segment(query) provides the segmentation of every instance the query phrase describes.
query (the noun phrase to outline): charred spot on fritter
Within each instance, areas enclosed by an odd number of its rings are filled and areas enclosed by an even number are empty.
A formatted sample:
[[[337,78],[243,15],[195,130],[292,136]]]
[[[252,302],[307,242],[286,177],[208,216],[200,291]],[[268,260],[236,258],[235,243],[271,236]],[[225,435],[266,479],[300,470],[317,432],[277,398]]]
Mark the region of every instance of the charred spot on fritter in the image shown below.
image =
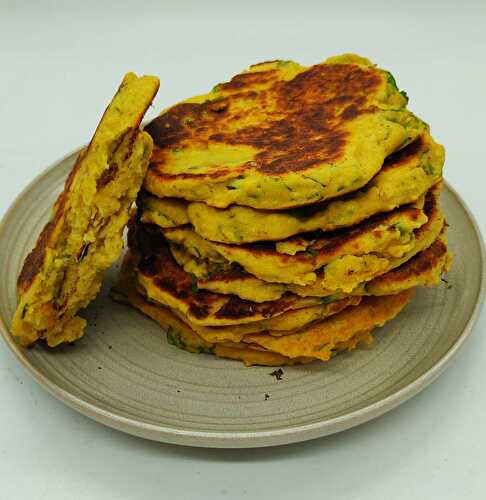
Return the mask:
[[[423,142],[424,140],[422,136],[419,136],[415,141],[408,145],[404,148],[388,156],[385,161],[383,167],[389,169],[400,166],[401,165],[416,157],[419,152],[422,148],[424,144]]]

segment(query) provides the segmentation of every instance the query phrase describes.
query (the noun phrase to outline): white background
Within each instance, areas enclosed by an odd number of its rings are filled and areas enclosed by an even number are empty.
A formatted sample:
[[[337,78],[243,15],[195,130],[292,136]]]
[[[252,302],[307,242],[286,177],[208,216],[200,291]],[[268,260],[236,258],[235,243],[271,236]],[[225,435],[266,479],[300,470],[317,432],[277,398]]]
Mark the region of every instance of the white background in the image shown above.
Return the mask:
[[[204,91],[252,63],[275,58],[292,59],[311,65],[333,54],[352,51],[366,56],[393,72],[400,87],[408,90],[411,108],[431,124],[434,137],[447,146],[446,176],[468,203],[484,232],[486,228],[485,152],[486,72],[486,2],[354,1],[325,2],[228,0],[219,3],[175,1],[108,2],[83,0],[72,2],[0,2],[0,213],[4,212],[21,189],[50,163],[88,140],[102,112],[126,70],[160,75],[161,87],[150,117],[170,103]],[[96,500],[161,498],[174,499],[393,499],[486,499],[484,472],[486,465],[486,339],[483,334],[486,319],[483,315],[458,359],[439,380],[410,402],[371,423],[331,437],[292,446],[258,450],[210,450],[185,448],[143,441],[103,427],[70,410],[38,387],[0,341],[0,499]]]

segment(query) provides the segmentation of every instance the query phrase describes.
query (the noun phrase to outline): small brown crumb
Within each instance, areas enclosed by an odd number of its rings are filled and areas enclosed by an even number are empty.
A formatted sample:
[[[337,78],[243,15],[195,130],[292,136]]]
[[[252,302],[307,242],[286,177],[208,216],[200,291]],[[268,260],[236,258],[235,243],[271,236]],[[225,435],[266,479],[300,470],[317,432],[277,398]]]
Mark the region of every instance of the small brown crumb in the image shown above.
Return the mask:
[[[447,285],[447,289],[451,289],[452,288],[452,284],[449,284],[449,283],[446,279],[442,277],[441,280],[441,281]]]
[[[87,254],[89,249],[90,243],[87,243],[82,247],[78,253],[78,259],[77,257],[78,262],[80,262],[84,259]]]
[[[278,370],[274,370],[274,371],[270,373],[270,375],[275,377],[277,381],[281,380],[284,373],[282,369],[280,367]]]
[[[270,397],[271,396],[267,393],[265,393],[265,401],[269,399]]]

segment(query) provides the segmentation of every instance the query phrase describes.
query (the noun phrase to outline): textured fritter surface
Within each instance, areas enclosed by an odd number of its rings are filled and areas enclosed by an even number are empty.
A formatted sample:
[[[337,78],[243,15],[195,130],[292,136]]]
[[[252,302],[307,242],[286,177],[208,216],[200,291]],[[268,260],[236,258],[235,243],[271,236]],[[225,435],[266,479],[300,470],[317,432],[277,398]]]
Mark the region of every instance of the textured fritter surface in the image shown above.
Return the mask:
[[[257,334],[235,335],[235,340],[228,340],[227,335],[219,338],[214,335],[212,341],[208,341],[203,331],[196,331],[172,312],[169,308],[148,302],[133,286],[133,279],[119,283],[113,291],[113,296],[118,301],[128,303],[156,321],[167,333],[169,342],[180,348],[193,352],[217,354],[217,356],[240,360],[249,365],[263,365],[276,366],[310,362],[315,359],[327,361],[337,352],[349,349],[354,349],[359,342],[370,343],[372,339],[369,331],[395,317],[411,298],[413,290],[408,290],[392,296],[365,298],[362,304],[348,307],[336,314],[321,321],[317,321],[312,324],[297,331],[289,332],[275,330]],[[217,328],[207,328],[206,330],[217,330]]]
[[[430,246],[439,236],[444,226],[444,217],[438,206],[438,197],[442,185],[438,184],[426,194],[423,210],[427,221],[413,232],[413,243],[409,249],[402,254],[385,257],[376,255],[372,253],[360,256],[348,255],[335,259],[315,272],[316,277],[313,283],[302,285],[278,283],[265,281],[244,270],[241,266],[233,264],[228,270],[216,263],[209,264],[205,262],[200,263],[187,252],[172,248],[172,252],[178,262],[188,272],[195,276],[198,288],[204,289],[223,294],[235,294],[244,299],[259,302],[277,299],[287,292],[291,292],[303,297],[314,296],[318,297],[333,296],[354,292],[359,285],[402,265],[417,254]],[[141,230],[157,233],[155,226],[140,225]],[[208,276],[208,267],[211,271]]]
[[[320,298],[303,298],[290,293],[285,294],[275,301],[256,303],[244,300],[235,295],[222,295],[198,289],[192,276],[181,268],[174,260],[166,243],[162,239],[153,247],[157,250],[152,252],[145,249],[139,259],[135,252],[133,256],[136,268],[136,280],[139,291],[151,301],[160,304],[165,305],[180,312],[192,322],[201,325],[211,326],[241,324],[270,318],[291,310],[315,305],[321,303]]]
[[[276,61],[254,65],[228,82],[218,85],[208,94],[195,97],[171,107],[150,123],[145,130],[152,136],[155,146],[151,164],[144,184],[146,189],[160,197],[175,197],[204,202],[211,206],[223,208],[236,204],[262,209],[281,209],[306,205],[355,191],[367,183],[380,169],[386,157],[415,139],[427,126],[406,109],[407,99],[399,92],[391,74],[376,67],[366,59],[353,55],[337,56],[311,67],[304,67],[290,61]]]
[[[324,339],[329,339],[330,343],[323,346],[319,355],[303,356],[294,356],[299,350],[294,348],[291,357],[267,349],[258,344],[251,341],[251,335],[245,335],[243,331],[236,333],[231,337],[229,329],[221,328],[208,328],[189,326],[187,319],[183,320],[169,308],[149,302],[137,291],[134,284],[131,258],[126,258],[120,281],[112,291],[113,298],[119,302],[128,303],[157,322],[166,332],[169,343],[187,351],[197,353],[212,353],[218,356],[242,361],[247,365],[255,365],[278,366],[308,363],[316,359],[323,359],[323,352],[329,353],[329,357],[339,351],[354,349],[360,341],[369,344],[372,340],[369,330],[364,330],[348,332],[343,330],[349,325],[353,328],[355,324],[355,315],[351,315],[347,324],[345,319],[341,318],[336,324],[330,324],[326,331],[327,320],[314,322],[314,326],[300,331],[306,334],[312,333],[320,324]],[[361,312],[360,317],[368,319],[367,324],[381,324],[388,319],[397,308],[385,298],[380,298],[381,304],[367,304],[367,309]],[[262,337],[274,338],[288,333],[291,340],[293,332],[287,332],[280,330],[269,330],[263,335],[255,335],[256,340]],[[345,315],[360,306],[344,308],[340,314]],[[369,320],[370,312],[370,307],[374,307],[371,314],[375,314],[374,323]],[[217,334],[218,329],[225,333]],[[399,303],[400,299],[391,302]]]
[[[357,296],[353,296],[325,303],[326,301],[319,305],[287,311],[280,315],[268,319],[240,325],[213,327],[203,327],[186,321],[204,340],[211,342],[220,342],[227,341],[240,342],[244,336],[249,334],[270,331],[275,335],[295,332],[309,324],[323,320],[336,314],[348,307],[359,305],[361,297]]]
[[[406,290],[398,294],[380,297],[366,297],[358,306],[348,308],[326,320],[303,329],[297,333],[280,336],[258,334],[246,335],[243,341],[256,344],[290,358],[301,357],[310,357],[326,361],[330,359],[337,343],[347,341],[360,332],[369,330],[382,325],[396,316],[410,300],[412,296],[412,290]]]
[[[361,296],[351,296],[338,300],[320,300],[317,305],[286,311],[279,315],[266,319],[240,324],[235,324],[228,326],[205,326],[195,322],[179,308],[171,308],[172,313],[186,324],[204,340],[211,343],[224,342],[240,342],[245,335],[258,332],[272,331],[276,336],[280,332],[294,332],[309,324],[322,320],[338,313],[348,307],[358,305],[361,300]],[[135,261],[132,255],[128,254],[125,258],[119,281],[115,288],[116,294],[131,297],[137,302],[137,297],[147,298],[137,290],[136,273],[134,266]],[[152,302],[153,306],[168,307],[161,304]]]
[[[415,230],[413,247],[405,254],[389,259],[380,259],[371,253],[368,260],[355,264],[352,259],[338,259],[317,272],[317,281],[311,285],[287,285],[282,295],[273,300],[256,302],[241,298],[237,286],[232,294],[222,294],[200,289],[194,276],[184,270],[174,259],[170,251],[166,240],[158,228],[136,223],[131,224],[129,235],[129,245],[133,253],[133,259],[136,267],[135,278],[139,291],[152,302],[170,307],[188,321],[191,325],[212,326],[237,325],[251,323],[277,317],[289,311],[315,306],[344,298],[344,294],[366,295],[364,287],[366,283],[403,264],[433,243],[443,229],[444,221],[438,208],[435,194],[431,192],[426,198],[424,208],[428,218],[427,223]]]
[[[385,295],[397,293],[405,289],[420,286],[433,286],[440,283],[442,273],[448,273],[452,258],[447,246],[447,242],[444,234],[441,234],[429,247],[399,267],[373,280],[365,285],[365,293],[372,295]]]
[[[85,307],[98,293],[105,270],[117,259],[123,246],[122,233],[129,216],[129,208],[136,197],[146,171],[152,150],[152,141],[149,135],[138,130],[141,120],[158,89],[159,81],[154,77],[138,77],[130,72],[125,77],[112,101],[106,110],[87,149],[81,153],[65,184],[64,189],[55,203],[50,220],[41,233],[35,247],[26,259],[18,280],[18,306],[12,322],[12,333],[26,346],[44,338],[50,347],[63,342],[71,342],[82,336],[86,321],[76,315],[79,310]]]
[[[238,245],[233,245],[211,242],[202,238],[189,226],[161,230],[166,238],[173,244],[183,248],[192,257],[191,264],[195,261],[202,267],[204,262],[208,263],[205,277],[210,275],[215,266],[228,268],[231,263],[238,264],[249,273],[265,281],[306,285],[316,281],[316,270],[337,260],[352,260],[354,264],[368,261],[371,254],[377,258],[390,260],[402,256],[414,247],[414,231],[428,220],[422,209],[406,205],[394,211],[376,216],[349,230],[344,229],[331,233],[314,232],[305,234],[291,241]],[[191,273],[190,264],[184,268]],[[200,268],[199,275],[205,270]]]
[[[169,342],[180,348],[193,352],[213,353],[218,356],[239,360],[248,365],[258,364],[271,366],[310,362],[314,359],[327,360],[337,352],[354,348],[361,342],[369,344],[372,340],[370,333],[372,329],[391,319],[401,310],[411,297],[412,289],[417,286],[431,286],[439,281],[441,273],[447,271],[450,263],[445,237],[441,235],[431,245],[401,266],[358,288],[355,292],[361,295],[375,295],[379,296],[365,298],[354,296],[341,299],[329,297],[322,304],[289,311],[268,319],[239,325],[225,326],[204,326],[195,323],[178,309],[170,309],[162,305],[149,302],[137,291],[133,265],[134,259],[128,254],[125,260],[120,281],[113,292],[116,299],[130,304],[156,321],[166,330]]]
[[[258,346],[253,346],[242,343],[224,342],[215,344],[207,342],[175,315],[166,307],[154,304],[149,302],[133,288],[129,291],[118,287],[112,291],[113,298],[120,302],[129,304],[158,323],[166,333],[168,342],[178,348],[194,353],[200,353],[215,354],[219,357],[240,360],[248,366],[252,365],[275,366],[291,365],[299,363],[307,363],[314,360],[310,358],[297,358],[292,360],[279,354],[267,351]]]
[[[388,295],[400,292],[406,289],[421,286],[432,286],[438,284],[442,274],[448,272],[452,257],[447,248],[445,236],[441,235],[429,247],[423,250],[406,262],[368,282],[360,284],[349,293],[353,295]],[[206,281],[197,281],[199,288],[205,288],[220,293],[234,293],[248,300],[275,300],[290,290],[284,285],[267,283],[257,279],[246,273],[231,277],[231,273],[221,273],[221,275]],[[314,292],[328,302],[336,301],[340,302],[347,295],[343,293],[337,293],[331,290],[324,290]],[[308,289],[309,294],[315,291],[312,289]],[[305,292],[305,287],[299,291]]]
[[[357,192],[330,202],[291,210],[278,211],[258,210],[248,207],[233,205],[224,210],[208,206],[204,203],[185,203],[181,200],[157,198],[143,193],[140,198],[142,221],[156,224],[167,229],[190,221],[198,234],[208,240],[224,243],[239,244],[267,240],[282,240],[300,233],[318,230],[329,231],[354,225],[376,214],[392,210],[399,206],[417,201],[422,195],[441,179],[444,156],[444,148],[433,141],[429,134],[424,134],[409,146],[387,158],[383,168],[367,185]]]

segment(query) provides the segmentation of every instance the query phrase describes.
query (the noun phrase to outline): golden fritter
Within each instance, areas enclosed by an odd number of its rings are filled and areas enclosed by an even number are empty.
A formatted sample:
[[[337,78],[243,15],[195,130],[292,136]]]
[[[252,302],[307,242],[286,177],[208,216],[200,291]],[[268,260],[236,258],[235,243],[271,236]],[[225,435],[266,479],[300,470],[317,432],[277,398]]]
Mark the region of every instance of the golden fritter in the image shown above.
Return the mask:
[[[331,58],[312,67],[304,67],[290,61],[275,61],[254,65],[228,82],[216,86],[210,93],[189,99],[167,109],[144,129],[153,137],[155,146],[151,163],[143,186],[158,197],[178,197],[222,208],[235,204],[261,209],[282,209],[312,204],[354,191],[365,185],[381,168],[385,158],[414,140],[428,126],[406,109],[407,99],[398,89],[390,73],[379,68],[366,59],[350,54]]]
[[[128,221],[130,206],[136,197],[146,171],[152,150],[152,140],[148,134],[139,131],[139,125],[159,86],[159,79],[147,75],[140,78],[129,72],[124,78],[116,94],[104,114],[88,147],[79,156],[65,184],[64,189],[55,203],[50,220],[42,231],[32,252],[27,256],[18,280],[18,305],[12,322],[12,333],[25,347],[43,338],[50,347],[65,342],[72,342],[82,336],[86,322],[76,314],[98,294],[105,270],[117,259],[123,247],[122,232]]]

